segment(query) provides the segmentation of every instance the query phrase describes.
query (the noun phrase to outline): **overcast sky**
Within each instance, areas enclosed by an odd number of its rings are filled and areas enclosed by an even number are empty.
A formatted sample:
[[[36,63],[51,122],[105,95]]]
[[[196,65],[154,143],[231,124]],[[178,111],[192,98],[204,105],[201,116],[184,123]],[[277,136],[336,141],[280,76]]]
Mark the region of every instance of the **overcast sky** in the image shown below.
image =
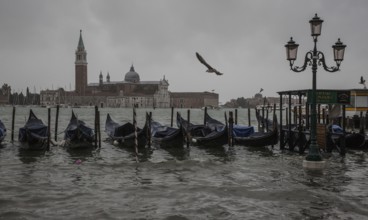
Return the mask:
[[[97,82],[101,70],[105,78],[108,71],[112,81],[122,81],[133,63],[142,81],[159,80],[165,77],[169,82],[169,90],[173,92],[200,92],[213,90],[220,95],[220,102],[224,103],[232,98],[251,97],[263,87],[263,95],[277,97],[277,91],[312,88],[312,76],[310,68],[301,73],[290,72],[284,46],[291,37],[300,45],[296,65],[302,65],[305,53],[314,48],[310,32],[309,20],[317,13],[324,21],[317,48],[325,54],[329,67],[334,65],[332,47],[339,37],[346,46],[345,57],[339,72],[329,73],[319,68],[317,75],[317,88],[338,89],[363,88],[359,83],[360,75],[368,79],[368,0],[311,0],[307,1],[287,0],[141,0],[64,0],[60,1],[40,0],[0,0],[0,84],[8,83],[14,92],[20,92],[28,86],[31,91],[61,87],[74,90],[75,84],[75,54],[81,29],[87,53],[88,69],[88,83]],[[219,76],[205,72],[206,68],[196,60],[195,52],[199,52],[210,64],[225,75]]]

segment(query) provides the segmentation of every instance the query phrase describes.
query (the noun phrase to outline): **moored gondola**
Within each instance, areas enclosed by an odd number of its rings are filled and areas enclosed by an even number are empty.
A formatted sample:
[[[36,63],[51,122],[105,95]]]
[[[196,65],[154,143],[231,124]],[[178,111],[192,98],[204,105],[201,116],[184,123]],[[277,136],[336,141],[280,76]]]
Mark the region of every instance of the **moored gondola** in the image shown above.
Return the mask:
[[[179,128],[176,128],[168,126],[163,125],[160,123],[156,121],[151,118],[149,118],[150,122],[149,124],[151,129],[151,139],[153,144],[156,144],[161,146],[162,147],[182,147],[184,139],[183,136],[182,126],[179,126]]]
[[[18,138],[20,145],[20,147],[25,149],[32,150],[46,150],[47,148],[48,130],[48,126],[47,126],[43,123],[41,119],[38,119],[31,109],[30,111],[29,116],[29,117],[26,123],[23,127],[19,129],[19,134]]]
[[[206,111],[205,118],[206,124],[203,126],[196,126],[190,127],[189,125],[189,132],[192,136],[192,141],[195,145],[206,146],[221,146],[227,143],[228,141],[228,126],[226,112],[225,113],[225,124],[222,123],[212,118]],[[183,125],[183,129],[185,128]]]
[[[234,135],[234,141],[236,145],[241,145],[255,147],[261,147],[273,145],[277,145],[279,136],[278,131],[277,120],[276,115],[274,115],[272,123],[272,127],[269,132],[256,132],[248,136],[238,136]]]
[[[0,121],[0,144],[2,143],[5,138],[6,134],[7,134],[7,130],[6,130],[5,126],[1,120]]]
[[[72,110],[72,115],[68,125],[65,131],[64,132],[64,141],[63,145],[69,148],[90,148],[94,147],[95,135],[94,129],[93,129],[87,125],[84,121],[78,119],[75,114]]]
[[[123,146],[130,147],[134,147],[135,143],[135,137],[137,136],[138,143],[138,147],[145,147],[147,140],[148,125],[147,119],[143,128],[141,128],[137,127],[137,131],[135,135],[135,128],[133,123],[127,122],[120,124],[115,121],[111,118],[110,114],[107,114],[107,116],[105,124],[105,131],[107,134],[110,140],[116,144]]]

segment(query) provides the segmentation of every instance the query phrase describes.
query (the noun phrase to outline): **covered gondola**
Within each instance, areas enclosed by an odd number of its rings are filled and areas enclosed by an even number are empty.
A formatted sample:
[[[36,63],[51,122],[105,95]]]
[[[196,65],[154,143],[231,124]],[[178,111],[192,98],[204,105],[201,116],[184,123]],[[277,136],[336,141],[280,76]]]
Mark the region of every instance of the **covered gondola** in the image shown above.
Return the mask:
[[[133,147],[135,144],[135,127],[133,123],[127,122],[120,124],[115,121],[111,118],[110,114],[107,114],[107,116],[105,124],[105,131],[111,141],[116,143],[122,146]],[[143,147],[146,145],[148,129],[147,120],[143,128],[141,128],[137,127],[137,131],[136,133],[138,141],[138,145],[139,147]]]
[[[47,148],[48,130],[48,126],[43,123],[41,119],[38,119],[31,109],[30,112],[29,117],[26,123],[23,127],[19,129],[19,134],[18,138],[20,145],[21,148],[32,150],[46,150]]]
[[[207,146],[221,146],[227,143],[228,139],[228,126],[225,112],[225,124],[213,118],[206,112],[205,117],[206,125],[196,125],[189,123],[181,117],[177,119],[178,126],[182,125],[184,132],[189,138],[193,144]]]
[[[84,121],[78,119],[74,113],[74,111],[72,111],[72,116],[66,129],[64,132],[64,146],[68,147],[69,148],[89,148],[94,147],[93,143],[95,140],[95,134],[94,129],[93,129],[87,125]]]
[[[5,138],[6,134],[7,134],[7,130],[6,130],[5,126],[1,120],[0,121],[0,144],[2,143]]]
[[[168,126],[163,125],[160,123],[156,121],[151,118],[149,118],[150,122],[149,125],[151,129],[151,139],[153,144],[157,144],[163,147],[174,147],[178,146],[182,148],[184,139],[183,136],[182,126],[179,126],[179,128],[176,128]]]
[[[366,147],[366,139],[364,133],[364,131],[358,132],[344,132],[342,128],[340,126],[336,125],[330,125],[328,130],[329,130],[331,136],[334,143],[338,145],[339,149],[343,148],[345,143],[345,148],[350,149],[362,149]]]
[[[240,145],[255,147],[262,147],[266,146],[275,145],[278,143],[278,128],[276,115],[274,115],[272,123],[272,128],[267,132],[257,132],[253,133],[248,136],[240,136],[234,135],[234,140],[235,144]]]

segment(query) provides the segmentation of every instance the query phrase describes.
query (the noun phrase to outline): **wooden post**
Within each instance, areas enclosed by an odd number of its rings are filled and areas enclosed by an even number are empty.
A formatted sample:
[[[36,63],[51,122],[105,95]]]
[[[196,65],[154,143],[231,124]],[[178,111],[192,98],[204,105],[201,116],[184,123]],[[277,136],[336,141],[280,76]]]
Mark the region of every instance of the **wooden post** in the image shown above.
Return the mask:
[[[233,117],[233,113],[231,110],[229,113],[229,122],[228,137],[228,144],[230,147],[233,146],[233,126],[234,122]],[[225,111],[225,115],[226,117],[226,113]]]
[[[267,108],[266,111],[266,117],[265,121],[266,125],[266,130],[268,133],[269,129],[268,120],[269,112],[269,108]]]
[[[11,134],[11,140],[13,143],[14,139],[14,130],[15,116],[16,107],[14,105],[13,108],[12,115],[12,119]]]
[[[237,123],[238,121],[237,122],[238,116],[238,109],[235,109],[235,125],[239,124]]]
[[[363,133],[364,135],[365,132],[365,128],[364,123],[365,125],[363,114],[363,112],[360,112],[360,127],[359,132]]]
[[[206,119],[207,111],[207,107],[205,107],[204,112],[204,125],[206,125]]]
[[[147,136],[148,142],[148,146],[150,147],[152,143],[152,137],[151,128],[152,112],[149,112],[147,120],[148,120],[148,136],[147,134],[148,138]]]
[[[100,122],[100,111],[98,111],[97,114],[97,121],[98,135],[98,146],[100,150],[101,147],[101,137]]]
[[[55,136],[54,140],[57,141],[57,137],[58,125],[59,111],[59,107],[61,106],[57,105],[56,107],[56,111],[55,126]]]
[[[136,113],[135,107],[133,107],[133,117],[134,133],[135,140],[134,144],[135,142],[135,148],[136,160],[138,163],[138,139],[137,128]]]
[[[347,106],[343,105],[342,106],[342,128],[344,133],[345,133],[346,127],[346,111],[345,107]]]
[[[279,104],[280,118],[279,123],[280,125],[279,129],[280,145],[280,149],[283,150],[285,146],[284,141],[283,123],[283,105],[282,94],[280,94],[280,100],[279,98],[280,103]]]
[[[174,111],[174,107],[171,107],[171,127],[173,127],[173,123]]]
[[[249,106],[248,109],[248,126],[251,126],[251,111]]]
[[[51,109],[49,106],[48,111],[48,130],[47,145],[47,150],[50,150],[50,144],[51,140],[50,142],[51,134],[51,127],[50,129],[51,125]]]
[[[189,148],[190,142],[190,137],[191,139],[190,134],[189,128],[190,124],[190,109],[188,109],[187,112],[187,126],[186,131],[187,131],[186,135],[187,143],[187,148]]]
[[[264,122],[265,116],[265,110],[264,112],[265,109],[263,104],[262,109],[262,117],[261,122],[262,122],[261,126],[262,128],[262,132],[264,132],[265,128]]]
[[[94,123],[95,121],[94,125],[95,137],[95,145],[96,149],[98,147],[97,143],[98,139],[97,141],[98,137],[97,132],[98,132],[97,123],[98,106],[96,104],[95,109],[95,119]]]

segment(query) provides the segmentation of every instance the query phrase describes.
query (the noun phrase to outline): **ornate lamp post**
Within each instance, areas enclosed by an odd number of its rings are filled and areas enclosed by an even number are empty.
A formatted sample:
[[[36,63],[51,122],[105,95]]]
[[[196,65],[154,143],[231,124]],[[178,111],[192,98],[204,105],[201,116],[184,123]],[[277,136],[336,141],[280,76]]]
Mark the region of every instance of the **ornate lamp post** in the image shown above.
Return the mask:
[[[313,75],[312,93],[311,102],[311,141],[308,154],[305,161],[321,161],[323,160],[319,152],[319,148],[316,141],[316,127],[317,123],[316,112],[316,79],[317,67],[322,65],[325,70],[329,72],[334,72],[338,71],[341,63],[343,61],[345,48],[346,46],[339,39],[332,47],[333,49],[334,59],[336,63],[336,67],[328,67],[325,62],[325,58],[322,52],[317,50],[317,39],[321,32],[322,25],[323,21],[316,15],[309,21],[311,28],[311,35],[314,41],[314,49],[306,53],[304,63],[302,67],[294,66],[294,62],[297,57],[297,50],[299,45],[294,42],[292,38],[290,40],[285,46],[286,47],[287,59],[290,64],[290,69],[295,72],[301,72],[305,70],[307,66],[311,66]]]

